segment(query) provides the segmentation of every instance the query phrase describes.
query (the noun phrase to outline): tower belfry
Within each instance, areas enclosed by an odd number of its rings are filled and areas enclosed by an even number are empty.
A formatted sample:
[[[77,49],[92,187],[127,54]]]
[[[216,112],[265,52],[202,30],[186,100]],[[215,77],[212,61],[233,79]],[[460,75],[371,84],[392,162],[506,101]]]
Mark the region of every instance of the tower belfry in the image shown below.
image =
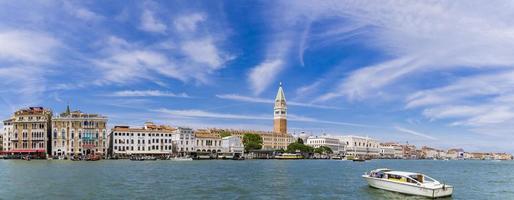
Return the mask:
[[[280,83],[274,104],[274,127],[273,131],[276,133],[285,134],[287,134],[287,108],[285,95],[282,86],[282,82],[280,82]]]

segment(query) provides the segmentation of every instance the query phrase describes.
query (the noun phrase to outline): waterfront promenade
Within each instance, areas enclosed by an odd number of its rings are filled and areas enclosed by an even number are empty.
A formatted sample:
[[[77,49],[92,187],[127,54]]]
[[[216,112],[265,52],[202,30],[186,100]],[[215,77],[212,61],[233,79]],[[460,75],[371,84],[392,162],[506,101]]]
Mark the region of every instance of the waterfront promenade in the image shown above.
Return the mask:
[[[365,171],[382,167],[423,172],[435,178],[455,186],[455,193],[451,199],[514,199],[514,174],[510,172],[514,167],[514,161],[477,161],[391,160],[375,160],[361,163],[333,160],[286,160],[204,161],[182,162],[164,161],[142,162],[134,162],[126,160],[104,160],[96,162],[83,162],[34,160],[29,162],[21,160],[0,160],[0,175],[3,179],[0,183],[0,196],[4,199],[422,199],[418,197],[404,195],[370,188],[360,176]]]

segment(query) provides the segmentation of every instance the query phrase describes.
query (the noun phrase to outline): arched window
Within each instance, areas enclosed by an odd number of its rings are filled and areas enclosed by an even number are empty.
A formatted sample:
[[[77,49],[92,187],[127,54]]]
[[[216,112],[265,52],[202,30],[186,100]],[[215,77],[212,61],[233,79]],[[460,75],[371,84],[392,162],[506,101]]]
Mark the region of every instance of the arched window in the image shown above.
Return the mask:
[[[66,130],[62,129],[61,136],[64,140],[65,138],[65,131]]]
[[[57,138],[57,131],[58,130],[54,129],[53,136],[53,138]]]
[[[71,130],[71,138],[74,139],[74,130]]]

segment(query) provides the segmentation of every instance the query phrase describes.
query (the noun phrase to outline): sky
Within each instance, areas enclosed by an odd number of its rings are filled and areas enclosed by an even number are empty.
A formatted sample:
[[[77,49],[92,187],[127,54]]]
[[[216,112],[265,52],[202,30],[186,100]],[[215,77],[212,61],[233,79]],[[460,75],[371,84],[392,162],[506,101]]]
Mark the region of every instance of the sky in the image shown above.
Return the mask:
[[[278,87],[282,81],[288,105],[288,132],[295,133],[368,136],[382,140],[444,148],[461,147],[468,151],[514,152],[514,10],[514,1],[495,1],[494,5],[486,1],[370,1],[364,0],[314,1],[111,1],[0,1],[0,117],[7,119],[15,110],[29,106],[42,106],[50,108],[56,113],[63,112],[68,104],[75,110],[108,116],[110,126],[121,125],[141,126],[145,121],[197,128],[230,128],[272,131],[273,103]]]

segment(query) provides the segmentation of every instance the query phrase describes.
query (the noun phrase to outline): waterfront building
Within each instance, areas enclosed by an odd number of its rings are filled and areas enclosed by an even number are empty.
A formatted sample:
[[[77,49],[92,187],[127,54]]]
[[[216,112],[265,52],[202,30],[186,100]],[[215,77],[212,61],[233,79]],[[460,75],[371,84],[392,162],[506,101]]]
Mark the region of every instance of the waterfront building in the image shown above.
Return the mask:
[[[182,127],[178,127],[177,129],[173,131],[172,140],[177,152],[182,156],[186,155],[190,155],[192,153],[196,151],[195,143],[196,141],[195,135],[193,129],[189,128]]]
[[[311,136],[309,137],[308,137],[305,143],[305,144],[314,148],[318,148],[321,146],[325,146],[330,148],[333,152],[333,154],[340,155],[344,155],[345,153],[345,145],[337,138],[329,136]]]
[[[165,156],[173,154],[172,136],[174,133],[175,129],[169,126],[163,125],[156,125],[151,122],[146,122],[142,128],[132,128],[128,126],[115,126],[112,130],[109,137],[110,142],[109,145],[110,150],[109,151],[112,157],[124,157],[150,155],[153,156]]]
[[[278,150],[283,149],[283,150],[287,149],[287,146],[295,141],[294,137],[292,135],[288,134],[284,134],[271,132],[251,130],[245,130],[227,129],[223,129],[213,128],[207,130],[211,132],[219,134],[222,133],[234,136],[238,136],[242,140],[244,135],[247,134],[257,134],[261,136],[263,140],[262,149],[263,150]]]
[[[342,143],[346,145],[345,150],[346,148],[346,156],[361,157],[378,158],[380,155],[380,145],[378,140],[367,137],[356,136],[350,135],[346,135],[348,136],[339,136],[337,137]]]
[[[240,157],[244,152],[244,146],[242,141],[241,138],[240,138],[236,136],[226,136],[228,137],[223,137],[222,140],[221,146],[223,155],[228,155],[232,157]]]
[[[399,159],[403,158],[403,149],[401,145],[397,143],[393,142],[388,142],[386,143],[380,143],[381,155],[382,158],[390,158]]]
[[[493,153],[493,159],[498,160],[512,160],[513,158],[514,157],[510,154],[504,153]]]
[[[107,117],[97,114],[90,114],[84,113],[78,110],[76,111],[71,111],[68,105],[66,111],[52,118],[52,138],[51,136],[52,154],[53,157],[65,157],[67,158],[85,156],[96,155],[101,156],[105,155],[107,148],[106,144],[107,140],[106,136],[107,132]]]
[[[382,146],[381,144],[380,149],[380,157],[382,158],[386,158],[390,159],[395,158],[395,147],[391,146]]]
[[[3,134],[4,136],[3,132],[1,133],[0,134],[0,151],[3,151],[3,143],[4,145],[3,140]]]
[[[449,149],[447,152],[447,158],[452,159],[462,159],[464,154],[464,150],[460,148],[455,148],[453,149]]]
[[[16,111],[12,117],[4,121],[4,131],[5,137],[4,146],[4,153],[12,155],[24,156],[29,155],[33,157],[44,158],[48,152],[51,152],[51,145],[48,144],[51,130],[51,118],[52,114],[51,110],[41,107],[30,107]]]
[[[13,119],[3,120],[3,126],[2,143],[3,143],[2,147],[2,151],[4,152],[8,152],[12,149],[10,140],[12,136],[13,130]]]
[[[401,144],[403,157],[405,159],[415,159],[419,158],[417,156],[416,146],[415,145],[403,144],[402,146]]]
[[[438,158],[440,159],[444,159],[448,158],[447,153],[445,150],[437,150],[438,152]]]
[[[439,154],[437,149],[431,148],[432,147],[423,146],[421,149],[421,153],[422,151],[420,158],[427,159],[429,159],[440,158],[438,154]]]
[[[200,129],[196,131],[195,132],[195,140],[196,138],[195,146],[197,153],[200,154],[216,155],[217,153],[221,152],[222,147],[221,146],[221,138],[219,134],[210,132],[209,130],[205,129]]]

